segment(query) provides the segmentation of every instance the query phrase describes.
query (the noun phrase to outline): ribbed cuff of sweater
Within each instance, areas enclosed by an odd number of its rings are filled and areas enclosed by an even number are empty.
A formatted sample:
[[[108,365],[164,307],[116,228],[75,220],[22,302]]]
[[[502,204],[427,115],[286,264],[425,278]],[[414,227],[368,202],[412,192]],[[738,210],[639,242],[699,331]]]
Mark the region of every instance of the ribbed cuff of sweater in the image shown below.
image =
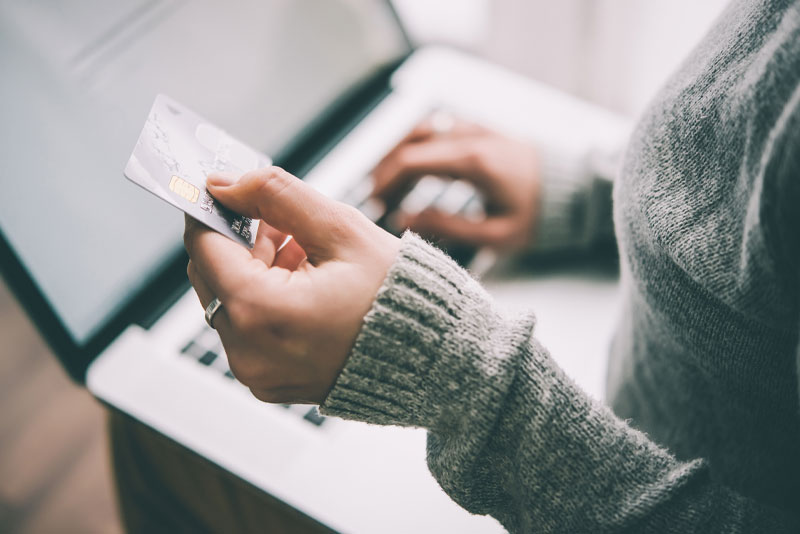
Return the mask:
[[[499,347],[513,347],[530,335],[533,319],[514,322],[514,329],[493,308],[492,300],[478,282],[443,253],[411,232],[405,232],[397,259],[390,269],[363,324],[347,362],[321,409],[325,414],[375,423],[434,428],[447,421],[447,410],[470,405],[468,397],[493,369],[509,364],[514,356],[487,352],[484,346],[493,340],[478,337],[490,331]],[[489,402],[497,399],[480,399]]]
[[[548,150],[539,153],[541,189],[540,215],[536,222],[532,247],[535,251],[549,251],[568,248],[578,248],[585,245],[592,236],[587,230],[584,214],[591,185],[591,174],[586,157]]]

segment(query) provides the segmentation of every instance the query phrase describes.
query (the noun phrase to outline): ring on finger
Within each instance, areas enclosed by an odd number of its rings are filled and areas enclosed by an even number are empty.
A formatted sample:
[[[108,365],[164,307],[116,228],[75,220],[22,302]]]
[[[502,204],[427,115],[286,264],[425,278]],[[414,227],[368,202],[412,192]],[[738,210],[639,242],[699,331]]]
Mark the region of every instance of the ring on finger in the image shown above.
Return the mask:
[[[205,318],[206,322],[210,327],[215,329],[213,322],[215,314],[217,313],[222,306],[220,299],[215,297],[208,305],[205,310]]]

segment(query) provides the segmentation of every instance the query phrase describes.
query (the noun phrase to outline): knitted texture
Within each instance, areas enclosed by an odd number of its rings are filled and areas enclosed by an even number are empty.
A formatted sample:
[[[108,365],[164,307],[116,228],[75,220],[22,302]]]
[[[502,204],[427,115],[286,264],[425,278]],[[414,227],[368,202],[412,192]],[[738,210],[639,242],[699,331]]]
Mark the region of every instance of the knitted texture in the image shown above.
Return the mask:
[[[542,202],[534,226],[533,239],[529,246],[531,252],[538,254],[550,254],[563,251],[575,252],[585,250],[607,241],[612,247],[614,243],[614,232],[611,214],[613,175],[609,174],[608,161],[619,161],[619,149],[611,153],[592,151],[580,156],[572,155],[550,149],[539,149],[539,176]],[[597,165],[595,159],[601,159],[605,165]]]
[[[625,288],[625,311],[612,348],[608,385],[611,409],[589,399],[558,367],[534,337],[534,316],[504,316],[477,282],[435,248],[409,233],[363,324],[349,359],[322,408],[326,414],[375,423],[428,428],[428,462],[432,473],[454,501],[473,513],[494,515],[510,532],[800,532],[800,417],[798,413],[798,332],[800,313],[800,2],[742,1],[731,4],[708,35],[651,106],[634,133],[615,192],[615,219]]]

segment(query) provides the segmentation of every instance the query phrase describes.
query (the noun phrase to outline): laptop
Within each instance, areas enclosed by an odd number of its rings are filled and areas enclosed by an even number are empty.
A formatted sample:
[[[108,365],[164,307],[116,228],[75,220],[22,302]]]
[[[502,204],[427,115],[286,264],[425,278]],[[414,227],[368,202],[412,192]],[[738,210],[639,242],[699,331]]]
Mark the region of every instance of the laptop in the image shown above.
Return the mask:
[[[321,523],[341,532],[503,532],[493,518],[471,515],[450,500],[426,470],[424,430],[381,427],[321,417],[314,407],[261,404],[232,377],[216,333],[205,326],[202,310],[186,280],[181,215],[122,177],[122,171],[155,95],[163,92],[192,108],[330,196],[354,204],[378,222],[386,215],[368,199],[369,171],[419,120],[440,109],[513,135],[569,152],[618,143],[627,126],[618,117],[465,53],[443,47],[413,47],[388,1],[372,0],[253,0],[234,3],[144,0],[128,2],[33,3],[20,0],[0,3],[0,57],[5,70],[0,80],[2,194],[0,198],[0,265],[4,278],[72,378],[85,385],[100,401],[129,415]],[[452,181],[431,179],[416,194],[418,203],[438,202],[455,212],[475,208],[474,193],[459,186],[451,196]],[[480,271],[480,254],[465,260]]]

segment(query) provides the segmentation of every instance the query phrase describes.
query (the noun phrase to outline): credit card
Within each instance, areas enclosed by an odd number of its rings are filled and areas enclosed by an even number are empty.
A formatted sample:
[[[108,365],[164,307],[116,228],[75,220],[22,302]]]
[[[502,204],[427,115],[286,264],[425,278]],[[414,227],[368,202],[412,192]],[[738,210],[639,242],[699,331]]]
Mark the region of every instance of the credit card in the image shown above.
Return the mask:
[[[271,159],[236,139],[178,102],[164,95],[157,95],[132,154],[124,170],[124,176],[138,185],[227,237],[250,248],[254,245],[258,222],[227,209],[214,199],[205,187],[206,177],[213,172],[227,172],[239,174],[271,165]]]

